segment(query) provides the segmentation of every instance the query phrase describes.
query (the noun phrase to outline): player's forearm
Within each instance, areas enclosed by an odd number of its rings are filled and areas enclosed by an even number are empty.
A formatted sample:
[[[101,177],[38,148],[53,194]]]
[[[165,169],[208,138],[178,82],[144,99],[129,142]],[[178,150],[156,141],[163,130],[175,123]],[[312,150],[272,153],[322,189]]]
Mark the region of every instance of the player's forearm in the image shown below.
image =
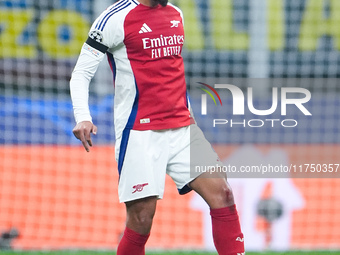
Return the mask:
[[[92,55],[88,48],[89,46],[85,44],[82,50],[76,65],[72,74],[70,85],[70,89],[73,106],[75,119],[77,123],[84,121],[92,121],[92,117],[91,117],[88,103],[89,95],[89,86],[90,82],[98,68],[99,64],[102,60],[105,54],[97,55]]]
[[[75,73],[73,73],[72,76],[70,83],[70,89],[73,107],[75,119],[77,123],[79,123],[83,121],[91,121],[92,123],[92,118],[90,114],[88,101],[89,95],[89,82],[83,75]]]

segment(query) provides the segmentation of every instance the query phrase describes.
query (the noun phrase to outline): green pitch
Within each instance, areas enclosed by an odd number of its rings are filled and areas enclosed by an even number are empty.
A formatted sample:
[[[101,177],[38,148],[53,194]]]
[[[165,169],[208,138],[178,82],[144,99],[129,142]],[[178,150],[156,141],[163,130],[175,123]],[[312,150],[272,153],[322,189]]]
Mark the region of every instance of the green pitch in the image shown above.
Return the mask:
[[[115,253],[113,252],[98,252],[80,251],[76,251],[72,252],[68,251],[43,252],[10,252],[0,251],[0,255],[115,255]],[[284,252],[280,253],[274,252],[270,252],[256,253],[248,252],[245,254],[250,255],[340,255],[340,251],[336,252],[323,252],[319,251],[321,252]],[[192,252],[150,252],[146,254],[155,255],[217,255],[217,253],[212,253]]]

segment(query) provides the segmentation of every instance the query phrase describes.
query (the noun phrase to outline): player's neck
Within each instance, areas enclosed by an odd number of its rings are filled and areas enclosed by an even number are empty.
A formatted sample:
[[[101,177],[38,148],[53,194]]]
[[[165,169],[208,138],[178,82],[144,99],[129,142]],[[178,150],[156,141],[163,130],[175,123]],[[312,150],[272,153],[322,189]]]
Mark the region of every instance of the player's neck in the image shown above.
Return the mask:
[[[146,6],[153,7],[157,6],[159,3],[158,1],[154,0],[138,0],[140,3]]]

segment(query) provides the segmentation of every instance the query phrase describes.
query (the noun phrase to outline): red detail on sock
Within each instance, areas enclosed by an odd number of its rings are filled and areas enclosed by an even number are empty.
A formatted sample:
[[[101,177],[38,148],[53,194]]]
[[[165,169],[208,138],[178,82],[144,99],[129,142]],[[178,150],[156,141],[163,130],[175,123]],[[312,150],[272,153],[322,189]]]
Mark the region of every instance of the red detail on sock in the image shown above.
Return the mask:
[[[212,218],[212,226],[214,243],[219,255],[243,255],[245,251],[244,250],[244,238],[240,226],[238,214],[235,205],[232,206],[218,209],[211,209],[210,213]]]
[[[149,237],[149,235],[142,235],[128,228],[126,228],[124,232],[124,234],[118,246],[117,251],[117,255],[145,255],[145,245]]]

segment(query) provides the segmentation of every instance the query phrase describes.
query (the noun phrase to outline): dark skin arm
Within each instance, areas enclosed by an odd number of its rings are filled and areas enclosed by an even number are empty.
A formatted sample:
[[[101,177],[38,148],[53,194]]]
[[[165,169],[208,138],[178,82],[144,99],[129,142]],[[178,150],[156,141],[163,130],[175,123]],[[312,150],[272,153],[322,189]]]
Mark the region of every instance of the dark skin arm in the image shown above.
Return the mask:
[[[79,139],[82,143],[84,147],[87,152],[90,152],[90,147],[92,147],[91,133],[95,135],[96,135],[97,131],[97,128],[92,122],[88,121],[84,121],[79,123],[74,127],[73,132],[73,133],[77,139]]]

